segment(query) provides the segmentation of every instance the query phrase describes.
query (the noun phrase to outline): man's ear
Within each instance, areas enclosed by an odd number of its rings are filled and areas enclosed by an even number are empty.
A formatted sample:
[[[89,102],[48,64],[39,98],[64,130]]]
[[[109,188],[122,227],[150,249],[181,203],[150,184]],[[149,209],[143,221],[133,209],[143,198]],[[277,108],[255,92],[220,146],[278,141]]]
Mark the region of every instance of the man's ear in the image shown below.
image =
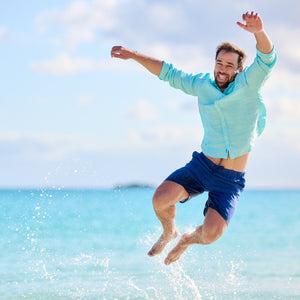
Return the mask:
[[[238,73],[241,72],[242,72],[244,67],[242,66],[238,69]]]

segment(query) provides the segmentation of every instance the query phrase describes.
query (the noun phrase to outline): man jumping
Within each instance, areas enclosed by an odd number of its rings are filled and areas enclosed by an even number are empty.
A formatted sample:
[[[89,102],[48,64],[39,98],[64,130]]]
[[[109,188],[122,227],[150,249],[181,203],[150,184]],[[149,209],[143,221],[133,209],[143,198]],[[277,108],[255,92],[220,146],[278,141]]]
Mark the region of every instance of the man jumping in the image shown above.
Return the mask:
[[[240,48],[227,42],[223,43],[217,47],[215,62],[214,74],[188,74],[176,69],[173,65],[120,46],[112,47],[111,56],[123,59],[133,59],[142,65],[161,80],[168,81],[171,86],[191,95],[198,97],[198,106],[204,130],[201,153],[195,152],[190,162],[170,175],[157,189],[153,197],[153,204],[154,210],[163,227],[163,233],[147,254],[153,256],[160,254],[168,243],[179,235],[175,225],[176,203],[183,203],[204,192],[208,191],[208,198],[203,212],[205,217],[203,224],[189,234],[183,234],[175,247],[170,251],[165,260],[166,266],[177,260],[191,244],[210,244],[220,238],[225,231],[234,212],[240,194],[245,186],[245,172],[249,155],[255,140],[263,131],[265,126],[266,110],[261,96],[260,90],[276,62],[277,58],[273,44],[264,29],[262,20],[258,14],[253,12],[248,12],[242,15],[244,23],[236,22],[240,27],[253,34],[256,40],[257,55],[253,63],[248,67],[244,68],[245,54]]]

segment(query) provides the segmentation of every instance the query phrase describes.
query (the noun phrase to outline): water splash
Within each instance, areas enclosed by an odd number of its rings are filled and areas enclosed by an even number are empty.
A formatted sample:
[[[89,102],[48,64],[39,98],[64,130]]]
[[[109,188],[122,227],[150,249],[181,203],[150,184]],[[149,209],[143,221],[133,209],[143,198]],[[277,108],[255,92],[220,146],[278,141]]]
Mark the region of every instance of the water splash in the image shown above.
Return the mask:
[[[222,251],[217,243],[209,246],[193,245],[181,256],[180,260],[168,266],[164,265],[164,259],[169,251],[175,246],[180,237],[168,244],[161,255],[149,258],[149,268],[152,274],[149,279],[147,288],[151,287],[157,293],[150,299],[170,299],[183,300],[216,299],[239,299],[237,295],[245,289],[247,283],[242,273],[246,265],[237,253]],[[139,241],[140,246],[146,252],[156,241],[161,233],[161,228],[157,227],[153,233],[148,233],[144,238]],[[179,228],[181,232],[186,232],[191,231],[191,227]],[[138,285],[139,289],[143,286]],[[230,295],[228,298],[224,295]]]
[[[164,265],[164,259],[166,255],[179,239],[177,239],[168,245],[162,254],[154,257],[148,258],[149,262],[152,266],[151,271],[150,280],[148,280],[148,285],[143,288],[134,283],[132,278],[129,285],[133,286],[138,291],[143,292],[145,299],[166,299],[183,300],[187,299],[192,300],[198,300],[202,299],[200,292],[199,284],[188,273],[184,266],[184,263],[176,262],[168,266]],[[150,249],[151,247],[156,241],[160,235],[160,229],[157,229],[155,233],[148,233],[144,238],[139,241],[140,245],[144,248]]]

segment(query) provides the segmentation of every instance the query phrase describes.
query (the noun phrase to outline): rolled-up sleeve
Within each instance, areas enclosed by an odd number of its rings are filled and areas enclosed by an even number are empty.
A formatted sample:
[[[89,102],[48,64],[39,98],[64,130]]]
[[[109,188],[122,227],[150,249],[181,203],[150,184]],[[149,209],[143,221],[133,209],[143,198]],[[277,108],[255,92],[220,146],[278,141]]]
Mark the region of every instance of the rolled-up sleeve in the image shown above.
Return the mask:
[[[247,68],[245,68],[245,72],[244,73],[245,79],[250,88],[259,90],[263,85],[268,77],[271,71],[275,65],[277,60],[277,56],[275,47],[273,47],[272,51],[269,53],[264,53],[260,51],[257,48],[257,54],[255,59],[253,63]]]
[[[187,94],[195,96],[197,96],[199,87],[204,83],[205,75],[210,75],[201,73],[195,75],[186,73],[182,71],[177,69],[171,64],[169,64],[165,62],[163,62],[163,64],[161,72],[159,76],[159,79],[169,82],[170,86],[181,90]]]
[[[160,78],[158,79],[165,80],[167,74],[170,68],[170,64],[169,64],[164,61],[163,64],[159,77]]]
[[[277,56],[275,47],[273,45],[273,48],[271,52],[269,53],[264,53],[257,49],[257,55],[262,61],[262,62],[270,67],[271,67],[275,64],[277,60]]]

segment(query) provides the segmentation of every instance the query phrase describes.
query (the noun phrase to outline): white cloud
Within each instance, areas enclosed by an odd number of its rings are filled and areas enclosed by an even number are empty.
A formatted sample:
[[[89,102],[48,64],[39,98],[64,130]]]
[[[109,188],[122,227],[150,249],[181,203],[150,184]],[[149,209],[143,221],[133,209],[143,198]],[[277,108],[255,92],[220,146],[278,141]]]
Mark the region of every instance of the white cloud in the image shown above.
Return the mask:
[[[108,54],[108,59],[97,60],[89,58],[79,57],[73,57],[67,53],[63,53],[56,56],[56,58],[52,59],[33,62],[28,67],[33,71],[37,73],[43,74],[60,75],[66,75],[94,71],[105,71],[109,70],[128,71],[132,70],[136,71],[141,70],[136,64],[132,63],[125,63],[121,61],[115,59],[111,59]]]
[[[268,99],[265,101],[268,109],[268,114],[272,120],[272,121],[277,122],[286,123],[284,124],[289,124],[293,123],[294,125],[298,124],[298,129],[300,129],[300,97],[297,99],[292,99],[286,96],[281,96],[276,99]]]
[[[300,142],[299,138],[300,134],[300,126],[289,127],[282,124],[276,123],[270,120],[270,121],[267,125],[265,130],[262,136],[258,138],[256,144],[255,149],[256,151],[257,145],[261,150],[263,145],[263,151],[273,162],[277,162],[276,157],[277,156],[282,158],[286,157],[290,159],[294,160],[294,166],[299,166],[300,152]]]
[[[282,25],[279,27],[275,27],[272,32],[272,34],[274,37],[274,41],[275,45],[278,49],[279,59],[284,61],[289,67],[289,68],[293,69],[297,66],[298,72],[300,67],[300,42],[299,38],[295,38],[300,36],[300,26],[294,26]]]
[[[184,98],[176,99],[167,99],[164,103],[167,112],[171,112],[178,113],[182,115],[183,112],[192,114],[195,116],[196,114],[198,118],[199,117],[197,111],[198,113],[198,105],[197,98],[195,97],[187,96],[188,99]]]
[[[177,67],[184,70],[186,72],[211,72],[214,65],[214,52],[211,52],[211,54],[206,54],[202,46],[195,44],[184,44],[176,43],[178,44],[167,43],[162,41],[162,42],[150,44],[147,48],[147,52],[149,52],[149,55],[166,61],[171,62]]]
[[[59,74],[70,74],[79,72],[83,72],[90,71],[95,69],[98,63],[93,62],[91,59],[83,58],[72,58],[66,54],[59,54],[55,60],[50,60],[35,62],[30,65],[30,68],[34,71],[38,73]]]
[[[224,39],[234,40],[239,39],[243,30],[237,27],[235,22],[241,19],[242,13],[253,6],[259,9],[267,28],[275,28],[279,24],[280,28],[272,31],[272,36],[285,40],[286,36],[291,43],[286,43],[286,50],[293,48],[288,46],[298,43],[294,37],[299,35],[299,23],[297,15],[294,11],[289,11],[292,28],[281,26],[282,22],[287,21],[284,14],[286,9],[274,19],[274,10],[267,9],[260,1],[245,2],[239,5],[234,0],[228,1],[226,5],[220,0],[206,2],[205,5],[197,0],[182,1],[178,0],[164,2],[141,0],[127,0],[123,1],[111,0],[102,0],[86,1],[81,0],[73,2],[64,9],[45,12],[41,13],[36,19],[38,28],[56,37],[55,41],[59,40],[60,44],[75,48],[82,43],[94,41],[100,34],[103,42],[113,39],[124,41],[133,47],[140,46],[150,46],[154,43],[163,42],[174,46],[173,50],[182,43],[187,45],[186,50],[191,44],[211,50],[211,46],[216,47],[215,43]],[[277,10],[287,7],[285,3],[277,3]],[[247,32],[243,36],[245,41],[249,40]],[[223,8],[216,11],[216,7]],[[292,56],[297,55],[295,50]],[[55,32],[54,28],[60,29]]]
[[[64,30],[63,36],[57,37],[54,39],[57,44],[65,45],[69,48],[75,48],[83,42],[90,42],[95,40],[95,32],[98,30],[107,31],[117,27],[116,24],[117,19],[115,14],[118,7],[116,0],[96,0],[91,3],[84,1],[75,1],[65,9],[60,11],[56,10],[42,13],[36,18],[36,23],[41,33],[44,33],[51,30],[56,26],[62,27]]]
[[[79,44],[94,41],[95,37],[95,34],[91,31],[84,28],[78,27],[73,27],[68,29],[68,33],[67,36],[62,39],[56,38],[52,39],[53,43],[59,46],[64,47],[66,44],[68,49],[75,49]]]
[[[82,137],[80,138],[67,135],[60,135],[46,132],[40,133],[24,134],[16,132],[0,133],[0,149],[1,157],[12,157],[32,160],[45,161],[59,160],[79,151],[83,151],[94,150],[93,145],[87,138]]]
[[[159,112],[158,110],[152,102],[144,100],[139,100],[141,101],[136,102],[133,107],[128,110],[126,114],[127,117],[132,118],[136,120],[143,121],[152,121],[158,118],[159,116]]]
[[[76,103],[80,105],[86,105],[92,103],[93,99],[91,96],[86,95],[84,96],[79,96],[81,97],[77,98]]]
[[[166,124],[154,127],[150,127],[141,131],[137,130],[129,132],[128,138],[129,138],[131,142],[137,146],[155,147],[158,145],[161,147],[168,147],[188,145],[192,145],[196,144],[200,145],[203,132],[202,130],[196,127],[192,127],[179,125],[174,125]]]
[[[294,71],[286,66],[283,62],[279,61],[278,60],[278,64],[275,67],[270,76],[264,88],[264,90],[268,90],[295,91],[299,96],[299,91],[297,88],[299,84],[300,80],[300,73],[295,71]]]
[[[205,37],[207,47],[208,41],[214,40],[214,36],[210,35],[206,25],[211,22],[210,16],[212,12],[217,20],[232,11],[230,7],[220,10],[219,16],[213,3],[206,3],[206,11],[203,11],[203,4],[197,1],[192,1],[184,2],[176,0],[171,3],[163,3],[154,1],[136,0],[117,1],[115,0],[95,0],[91,2],[83,1],[75,1],[63,10],[52,11],[41,13],[36,19],[38,29],[43,33],[47,33],[55,36],[54,40],[58,43],[72,49],[77,47],[82,43],[94,41],[100,34],[104,41],[115,39],[129,43],[133,47],[145,45],[149,46],[153,43],[164,41],[178,47],[178,43],[187,43],[191,45],[202,45],[204,38],[201,37],[204,28],[208,32]],[[219,28],[217,32],[222,33],[226,26]],[[55,30],[58,26],[59,30]]]
[[[13,39],[13,38],[12,34],[9,33],[5,27],[0,27],[0,40],[7,41],[9,41]]]

